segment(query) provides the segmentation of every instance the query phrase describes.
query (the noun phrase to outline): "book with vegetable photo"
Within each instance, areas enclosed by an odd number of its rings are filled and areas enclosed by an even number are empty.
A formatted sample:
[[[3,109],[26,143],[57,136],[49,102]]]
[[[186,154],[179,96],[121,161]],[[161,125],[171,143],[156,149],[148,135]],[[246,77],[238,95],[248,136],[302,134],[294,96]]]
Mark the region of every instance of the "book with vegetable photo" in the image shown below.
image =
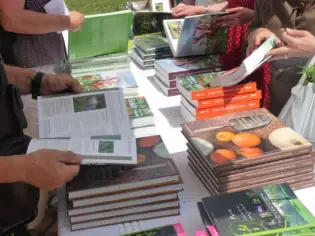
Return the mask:
[[[189,16],[183,19],[169,20],[164,20],[163,23],[165,31],[167,37],[173,53],[174,57],[181,57],[201,55],[212,54],[217,54],[224,53],[226,49],[228,37],[227,34],[228,28],[221,28],[216,25],[216,18],[227,14],[229,13],[224,12],[220,12],[218,13],[208,14],[193,16]]]

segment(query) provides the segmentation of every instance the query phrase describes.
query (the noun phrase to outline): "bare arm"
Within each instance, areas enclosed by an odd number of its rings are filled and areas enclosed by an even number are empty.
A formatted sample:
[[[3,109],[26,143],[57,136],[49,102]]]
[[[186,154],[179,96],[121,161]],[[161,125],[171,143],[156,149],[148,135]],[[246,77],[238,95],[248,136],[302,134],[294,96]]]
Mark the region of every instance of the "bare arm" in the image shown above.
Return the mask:
[[[182,3],[186,5],[195,5],[196,1],[197,0],[183,0]]]
[[[0,19],[2,27],[7,31],[16,33],[27,34],[43,34],[60,31],[66,30],[70,30],[75,28],[73,20],[71,16],[55,15],[41,13],[35,12],[28,10],[24,9],[25,0],[0,0],[0,13],[1,15]]]
[[[19,182],[23,181],[23,157],[25,156],[12,156],[8,157],[0,157],[0,183],[8,183]]]

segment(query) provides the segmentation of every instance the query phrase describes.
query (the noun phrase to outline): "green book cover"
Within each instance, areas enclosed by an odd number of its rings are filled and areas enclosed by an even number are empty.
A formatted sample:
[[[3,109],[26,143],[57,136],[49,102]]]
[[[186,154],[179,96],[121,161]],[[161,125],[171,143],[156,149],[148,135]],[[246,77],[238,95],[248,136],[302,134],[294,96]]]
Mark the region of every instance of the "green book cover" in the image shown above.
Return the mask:
[[[186,235],[181,224],[176,224],[174,225],[168,225],[160,227],[150,229],[138,232],[128,234],[120,235],[123,236],[184,236]]]
[[[283,184],[266,186],[262,188],[250,189],[246,191],[231,193],[213,197],[209,197],[201,199],[209,216],[214,223],[220,235],[229,236],[262,236],[266,235],[271,236],[302,235],[315,235],[314,226],[315,228],[315,218],[296,196],[288,184],[284,183]]]
[[[128,113],[130,117],[130,119],[135,119],[144,117],[153,116],[153,114],[145,98],[146,97],[131,97],[133,98],[129,98],[125,99],[125,101]]]
[[[105,14],[93,15],[86,16],[85,22],[83,26],[80,31],[76,32],[69,32],[69,60],[75,60],[108,54],[118,53],[123,52],[128,50],[128,43],[133,17],[133,12],[129,11],[114,12]]]
[[[149,34],[138,36],[134,38],[134,44],[142,50],[147,53],[166,52],[170,52],[171,50],[169,44],[167,40],[162,33],[152,33],[154,34]]]
[[[191,75],[182,76],[178,77],[179,83],[185,90],[189,91],[193,91],[206,89],[211,88],[209,83],[209,79],[218,75],[225,73],[222,71],[218,72],[214,72],[206,73]]]

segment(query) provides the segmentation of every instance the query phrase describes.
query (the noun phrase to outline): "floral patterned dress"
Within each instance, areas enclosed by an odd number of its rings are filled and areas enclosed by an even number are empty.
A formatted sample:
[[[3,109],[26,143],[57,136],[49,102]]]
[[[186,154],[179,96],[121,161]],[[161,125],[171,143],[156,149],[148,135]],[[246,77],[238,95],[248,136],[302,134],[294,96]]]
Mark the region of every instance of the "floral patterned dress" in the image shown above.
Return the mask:
[[[225,54],[220,57],[220,61],[224,66],[224,70],[229,70],[238,66],[239,66],[245,57],[244,48],[246,41],[246,37],[247,29],[250,23],[244,25],[232,27],[229,28],[228,43],[227,49]],[[262,107],[269,108],[270,106],[269,86],[270,82],[270,74],[269,65],[265,64],[262,68],[254,73],[247,79],[257,82],[258,88],[262,90],[263,97],[262,100]],[[250,9],[254,9],[254,0],[228,0],[228,8],[241,7],[245,7]]]

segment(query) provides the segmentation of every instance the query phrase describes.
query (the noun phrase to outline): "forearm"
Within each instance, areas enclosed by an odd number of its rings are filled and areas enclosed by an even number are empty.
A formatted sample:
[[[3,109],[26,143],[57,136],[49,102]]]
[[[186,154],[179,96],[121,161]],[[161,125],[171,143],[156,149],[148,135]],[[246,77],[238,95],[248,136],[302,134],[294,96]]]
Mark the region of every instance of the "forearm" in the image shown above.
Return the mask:
[[[215,4],[209,5],[209,12],[211,13],[220,12],[227,8],[228,6],[228,1],[223,1],[223,2]]]
[[[23,160],[24,162],[24,156],[10,156],[8,157],[0,157],[0,184],[5,183],[10,183],[19,182],[23,181],[24,177],[23,178],[24,173],[23,168],[24,170]]]
[[[182,3],[186,5],[195,5],[196,0],[184,0],[180,3]]]
[[[262,27],[261,18],[259,10],[259,7],[255,1],[255,5],[254,9],[252,22],[248,28],[247,31],[247,38],[249,34],[257,29]]]
[[[34,77],[36,73],[35,71],[29,69],[25,69],[9,66],[5,65],[4,67],[6,72],[9,83],[13,85],[21,91],[19,92],[23,95],[30,94],[31,92],[31,82]]]

